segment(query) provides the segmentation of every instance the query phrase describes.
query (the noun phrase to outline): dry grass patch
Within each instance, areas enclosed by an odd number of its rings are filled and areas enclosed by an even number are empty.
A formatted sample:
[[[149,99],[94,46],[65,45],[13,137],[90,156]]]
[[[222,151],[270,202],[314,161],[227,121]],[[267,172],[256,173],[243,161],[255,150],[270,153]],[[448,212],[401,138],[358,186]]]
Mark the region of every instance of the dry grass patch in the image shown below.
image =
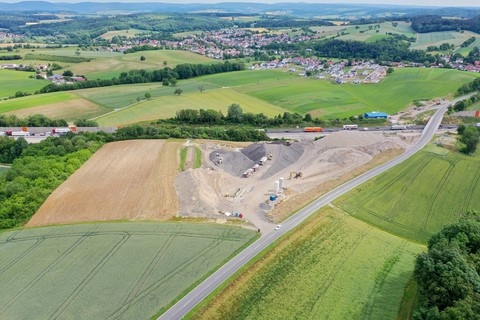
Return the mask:
[[[23,118],[33,114],[42,114],[53,119],[64,119],[68,121],[71,121],[82,118],[87,118],[93,115],[97,115],[105,112],[103,108],[85,99],[75,99],[61,102],[38,106],[26,109],[22,109],[9,112],[5,114],[13,114],[18,117]]]

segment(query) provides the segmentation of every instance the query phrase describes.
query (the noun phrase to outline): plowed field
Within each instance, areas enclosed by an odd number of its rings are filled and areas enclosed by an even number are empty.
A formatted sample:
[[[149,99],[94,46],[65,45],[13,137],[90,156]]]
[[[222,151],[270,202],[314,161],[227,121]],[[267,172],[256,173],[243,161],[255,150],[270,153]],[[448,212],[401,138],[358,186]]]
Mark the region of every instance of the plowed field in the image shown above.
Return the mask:
[[[36,214],[29,221],[28,226],[36,226],[72,223],[88,221],[135,220],[167,219],[176,214],[179,206],[177,197],[174,187],[174,180],[177,173],[179,160],[178,151],[181,143],[154,140],[112,142],[107,144],[101,149],[64,183],[52,193]]]

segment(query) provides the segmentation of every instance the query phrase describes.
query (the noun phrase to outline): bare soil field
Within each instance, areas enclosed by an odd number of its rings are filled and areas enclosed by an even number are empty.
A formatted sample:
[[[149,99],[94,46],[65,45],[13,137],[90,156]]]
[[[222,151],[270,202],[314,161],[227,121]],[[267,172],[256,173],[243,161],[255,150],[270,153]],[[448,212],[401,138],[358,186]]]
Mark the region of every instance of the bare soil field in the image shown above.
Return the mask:
[[[187,170],[179,172],[181,142],[154,140],[140,140],[111,143],[104,146],[89,161],[54,192],[29,222],[27,226],[35,226],[89,221],[170,219],[174,217],[203,218],[221,221],[241,213],[244,221],[265,233],[270,231],[273,224],[286,218],[293,212],[327,191],[363,172],[401,153],[418,138],[418,132],[385,132],[343,131],[329,134],[316,141],[309,139],[295,141],[287,144],[283,142],[241,143],[202,140],[188,141]],[[193,170],[191,164],[195,145],[203,150],[203,166]]]
[[[51,194],[39,210],[28,223],[27,226],[37,226],[72,223],[90,221],[103,221],[127,219],[132,220],[157,220],[168,219],[176,215],[179,209],[179,203],[173,186],[178,170],[179,157],[178,152],[181,143],[159,140],[136,140],[111,143],[107,144],[103,147],[64,183]]]

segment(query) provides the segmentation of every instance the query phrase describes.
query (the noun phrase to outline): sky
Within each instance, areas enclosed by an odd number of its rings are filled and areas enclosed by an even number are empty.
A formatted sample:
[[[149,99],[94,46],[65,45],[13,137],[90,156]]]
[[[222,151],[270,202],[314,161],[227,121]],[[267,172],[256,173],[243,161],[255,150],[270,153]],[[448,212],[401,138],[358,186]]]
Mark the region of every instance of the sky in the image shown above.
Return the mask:
[[[370,4],[385,4],[406,5],[429,6],[454,7],[469,6],[480,7],[480,0],[400,0],[325,0],[300,0],[302,1],[294,0],[261,0],[257,1],[253,0],[178,0],[44,0],[53,3],[63,2],[66,3],[73,3],[90,1],[95,2],[128,2],[132,3],[139,2],[153,2],[176,3],[182,4],[189,3],[210,3],[233,2],[251,2],[268,3],[291,2],[323,3],[335,3]],[[0,2],[20,2],[20,0],[0,0]]]

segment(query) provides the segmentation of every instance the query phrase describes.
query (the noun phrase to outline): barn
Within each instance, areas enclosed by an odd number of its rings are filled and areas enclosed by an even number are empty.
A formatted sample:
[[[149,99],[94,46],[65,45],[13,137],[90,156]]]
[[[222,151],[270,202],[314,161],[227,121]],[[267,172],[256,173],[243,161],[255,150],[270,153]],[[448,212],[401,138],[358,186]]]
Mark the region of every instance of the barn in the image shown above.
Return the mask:
[[[364,113],[364,118],[369,119],[381,119],[379,118],[387,119],[388,117],[389,116],[385,113],[383,112],[379,112],[376,111],[372,112]]]

